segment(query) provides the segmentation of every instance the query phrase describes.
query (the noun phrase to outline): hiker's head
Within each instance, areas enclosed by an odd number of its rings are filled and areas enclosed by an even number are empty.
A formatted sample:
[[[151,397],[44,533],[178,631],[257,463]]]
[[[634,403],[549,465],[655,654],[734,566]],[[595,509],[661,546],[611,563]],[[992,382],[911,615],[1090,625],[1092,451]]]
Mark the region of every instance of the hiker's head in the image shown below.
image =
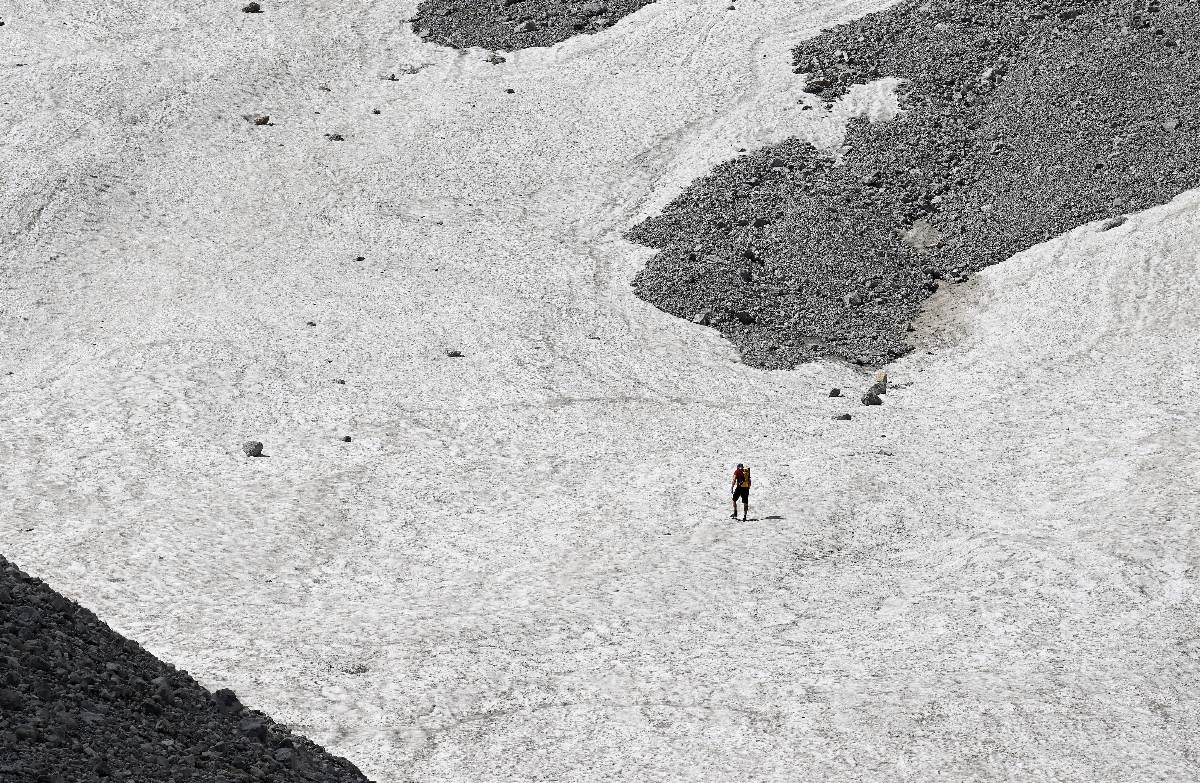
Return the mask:
[[[738,469],[740,469],[744,468],[744,465],[742,463],[738,463],[737,466]]]

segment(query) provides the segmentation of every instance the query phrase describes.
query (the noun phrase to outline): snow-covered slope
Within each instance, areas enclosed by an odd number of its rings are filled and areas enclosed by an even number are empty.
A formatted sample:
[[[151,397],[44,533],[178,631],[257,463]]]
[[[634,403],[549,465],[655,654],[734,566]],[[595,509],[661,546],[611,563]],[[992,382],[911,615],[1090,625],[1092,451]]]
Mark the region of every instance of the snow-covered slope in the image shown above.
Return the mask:
[[[19,4],[1,31],[6,79],[0,349],[0,543],[3,553],[160,655],[345,755],[375,780],[924,780],[1134,781],[1196,778],[1197,476],[1200,197],[1192,192],[1104,234],[1088,225],[938,294],[920,335],[927,348],[889,367],[894,385],[881,409],[824,396],[832,384],[855,390],[862,379],[835,365],[769,374],[744,368],[717,334],[670,317],[633,298],[627,283],[647,255],[619,235],[735,149],[798,135],[836,147],[838,122],[852,109],[889,115],[887,84],[829,115],[799,108],[787,47],[801,35],[882,4],[826,4],[804,9],[773,1],[739,5],[657,2],[601,34],[512,55],[501,65],[418,43],[390,5],[272,4],[259,16],[209,4]],[[726,474],[740,460],[755,469],[754,521],[728,520]],[[263,440],[269,459],[244,458],[245,439]],[[244,113],[270,114],[272,126],[251,126]]]

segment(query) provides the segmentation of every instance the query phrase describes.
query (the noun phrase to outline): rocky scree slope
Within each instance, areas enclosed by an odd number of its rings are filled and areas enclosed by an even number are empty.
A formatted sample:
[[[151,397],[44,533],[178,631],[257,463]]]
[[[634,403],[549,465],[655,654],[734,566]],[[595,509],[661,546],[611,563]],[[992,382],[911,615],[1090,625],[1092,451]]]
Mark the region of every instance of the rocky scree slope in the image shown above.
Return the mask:
[[[363,783],[367,780],[353,765],[275,723],[261,713],[243,707],[231,690],[206,691],[185,672],[163,663],[135,643],[115,633],[93,615],[0,557],[0,781],[19,783],[85,783],[108,780],[160,783],[164,781],[243,781]]]
[[[806,90],[830,103],[852,86],[890,75],[903,80],[900,118],[886,122],[851,121],[840,163],[795,139],[726,162],[695,183],[661,213],[635,226],[628,238],[660,251],[634,279],[636,294],[668,313],[713,326],[737,345],[746,364],[767,369],[786,368],[820,357],[878,366],[912,349],[905,333],[932,291],[1052,237],[1098,219],[1113,219],[1163,203],[1200,184],[1200,3],[1196,0],[1079,3],[910,0],[892,8],[831,29],[794,48],[795,73],[806,74]]]
[[[653,0],[423,0],[413,20],[414,30],[425,40],[452,48],[479,47],[490,50],[514,51],[522,48],[551,46],[578,34],[590,34],[607,28],[623,17],[636,11]]]

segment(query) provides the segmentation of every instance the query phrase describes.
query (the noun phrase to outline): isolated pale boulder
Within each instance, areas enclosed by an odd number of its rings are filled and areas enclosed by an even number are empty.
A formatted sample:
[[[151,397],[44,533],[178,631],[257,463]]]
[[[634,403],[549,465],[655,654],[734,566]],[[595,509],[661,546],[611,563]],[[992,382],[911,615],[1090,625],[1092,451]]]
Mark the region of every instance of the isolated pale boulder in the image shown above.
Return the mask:
[[[914,222],[911,227],[903,236],[903,242],[916,250],[926,250],[940,246],[943,242],[944,238],[941,232],[926,219],[922,218]]]

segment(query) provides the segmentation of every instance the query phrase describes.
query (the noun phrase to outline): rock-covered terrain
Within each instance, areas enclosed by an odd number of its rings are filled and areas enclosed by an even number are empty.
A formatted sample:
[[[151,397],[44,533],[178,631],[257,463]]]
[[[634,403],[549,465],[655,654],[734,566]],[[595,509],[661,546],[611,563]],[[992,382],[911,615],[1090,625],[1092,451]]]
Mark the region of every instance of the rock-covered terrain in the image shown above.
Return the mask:
[[[413,21],[414,28],[420,36],[432,42],[454,48],[480,47],[485,49],[509,51],[525,48],[551,46],[575,35],[592,33],[606,29],[620,19],[638,10],[653,0],[423,0]]]
[[[795,139],[738,157],[694,183],[661,214],[634,227],[629,238],[661,251],[635,279],[637,294],[670,314],[713,326],[738,346],[746,363],[763,368],[787,368],[821,356],[877,366],[912,349],[905,335],[931,291],[1084,223],[1108,218],[1115,227],[1123,215],[1159,205],[1200,183],[1200,6],[1193,0],[1081,3],[1019,1],[982,3],[939,0],[912,0],[829,30],[794,48],[795,72],[806,75],[806,90],[831,103],[851,86],[887,76],[904,80],[901,118],[886,123],[852,122],[840,162]]]
[[[88,783],[105,779],[155,783],[167,781],[245,781],[361,783],[367,779],[345,759],[332,756],[312,742],[294,734],[261,713],[242,706],[233,691],[223,689],[211,694],[186,673],[160,661],[133,641],[121,637],[92,614],[0,558],[0,780],[22,783]]]

